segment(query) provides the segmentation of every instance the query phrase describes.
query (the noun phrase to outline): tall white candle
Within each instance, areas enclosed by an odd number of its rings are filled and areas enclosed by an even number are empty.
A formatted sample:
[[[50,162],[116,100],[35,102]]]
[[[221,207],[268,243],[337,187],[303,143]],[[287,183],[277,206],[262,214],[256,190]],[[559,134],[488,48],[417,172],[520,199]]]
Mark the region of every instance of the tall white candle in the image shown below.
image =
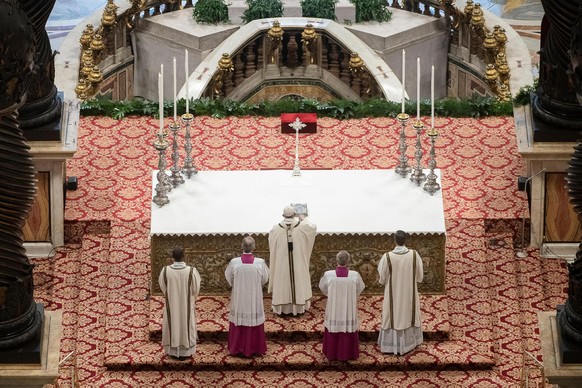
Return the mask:
[[[435,128],[434,127],[434,65],[432,65],[431,68],[431,129]]]
[[[174,114],[174,121],[178,120],[177,119],[177,106],[176,87],[176,59],[174,56],[173,61],[173,94]]]
[[[186,96],[185,94],[186,102],[186,112],[188,115],[189,111],[189,90],[188,80],[189,76],[188,61],[188,51],[189,50],[185,49],[185,72],[186,80],[185,84],[186,88]]]
[[[401,113],[405,113],[405,50],[402,50],[402,75],[401,79],[402,87],[402,94],[401,103],[402,107],[401,108]]]
[[[417,91],[416,95],[417,99],[417,119],[419,119],[420,115],[420,59],[418,56],[417,61]]]
[[[159,134],[163,136],[163,86],[162,75],[160,72],[158,75],[158,79],[159,109]]]

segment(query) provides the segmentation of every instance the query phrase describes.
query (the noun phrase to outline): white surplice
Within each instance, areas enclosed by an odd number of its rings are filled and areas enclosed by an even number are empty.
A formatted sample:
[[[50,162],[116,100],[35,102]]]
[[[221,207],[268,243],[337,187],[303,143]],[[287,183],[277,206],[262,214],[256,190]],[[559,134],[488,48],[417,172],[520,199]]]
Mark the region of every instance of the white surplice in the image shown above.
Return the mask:
[[[263,259],[255,257],[252,264],[243,264],[241,257],[238,257],[231,260],[225,271],[225,277],[230,286],[233,287],[231,296],[229,317],[229,321],[238,326],[256,326],[265,322],[265,318],[262,286],[269,280],[269,269]]]
[[[417,283],[423,281],[423,266],[421,257],[416,251],[410,250],[404,246],[396,246],[392,252],[383,255],[378,266],[379,282],[385,285],[382,316],[382,322],[378,342],[381,352],[385,353],[402,354],[409,352],[423,342],[420,311],[420,303]]]
[[[293,219],[289,224],[284,220],[273,227],[269,234],[270,268],[268,292],[272,293],[272,309],[277,314],[300,314],[309,309],[312,296],[311,281],[309,269],[310,258],[317,230],[316,225],[311,223],[306,218],[301,221]],[[290,241],[293,247],[292,253],[288,250]]]
[[[162,336],[162,344],[167,354],[171,356],[179,357],[192,356],[195,352],[197,337],[195,306],[195,299],[199,292],[200,288],[200,276],[196,268],[187,266],[185,262],[176,262],[171,265],[164,267],[160,273],[158,281],[159,281],[160,288],[165,297],[165,304],[163,313]]]
[[[319,287],[323,294],[327,296],[327,300],[325,313],[324,326],[330,333],[352,333],[359,330],[358,307],[358,297],[366,286],[358,272],[349,270],[347,277],[338,277],[335,270],[330,270],[325,272],[320,281]]]

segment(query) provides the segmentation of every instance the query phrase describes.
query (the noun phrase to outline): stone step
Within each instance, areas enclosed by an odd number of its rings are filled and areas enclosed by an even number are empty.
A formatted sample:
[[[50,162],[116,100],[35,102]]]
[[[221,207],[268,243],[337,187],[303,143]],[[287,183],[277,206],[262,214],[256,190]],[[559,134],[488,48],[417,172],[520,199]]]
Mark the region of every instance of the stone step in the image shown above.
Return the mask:
[[[199,341],[194,357],[185,361],[175,360],[166,355],[160,342],[150,342],[126,351],[122,354],[105,359],[105,365],[108,370],[127,371],[138,370],[171,371],[180,370],[210,370],[215,371],[254,370],[344,370],[348,365],[350,371],[357,370],[365,371],[370,370],[448,370],[485,370],[493,368],[495,364],[493,358],[475,353],[472,349],[453,341],[427,341],[406,355],[393,355],[380,353],[377,344],[370,342],[360,344],[360,355],[358,359],[346,362],[329,362],[322,353],[322,342],[313,340],[297,342],[275,341],[267,341],[267,353],[261,357],[243,358],[229,355],[226,341],[213,341]]]
[[[277,341],[321,340],[323,332],[323,323],[326,299],[324,295],[315,295],[312,299],[312,306],[310,310],[301,316],[278,316],[272,313],[270,309],[271,298],[266,296],[264,302],[266,315],[265,330],[267,339]],[[229,322],[228,321],[229,296],[200,296],[196,302],[197,322],[198,335],[200,340],[212,340],[223,341],[227,339]],[[446,295],[421,295],[421,308],[423,333],[425,340],[449,340],[449,323],[447,299]],[[373,341],[377,339],[381,318],[383,295],[362,295],[359,302],[360,336],[361,341]],[[157,341],[161,340],[161,332],[162,314],[164,303],[163,296],[152,296],[150,300],[150,310],[149,331],[151,340]]]

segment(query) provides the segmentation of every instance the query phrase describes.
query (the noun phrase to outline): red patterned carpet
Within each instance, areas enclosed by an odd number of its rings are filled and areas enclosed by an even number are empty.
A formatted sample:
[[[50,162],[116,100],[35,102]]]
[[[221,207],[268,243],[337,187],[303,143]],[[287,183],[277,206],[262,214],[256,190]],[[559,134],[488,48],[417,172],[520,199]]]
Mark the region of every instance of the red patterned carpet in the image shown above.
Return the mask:
[[[149,229],[151,194],[151,171],[157,168],[157,156],[152,146],[158,122],[148,118],[128,118],[120,121],[102,117],[90,117],[81,119],[78,153],[67,165],[67,175],[79,177],[79,190],[66,193],[66,246],[59,248],[52,259],[35,259],[36,299],[50,310],[62,309],[64,321],[61,358],[75,352],[62,366],[58,386],[71,387],[73,379],[82,387],[296,386],[301,387],[511,387],[520,385],[522,356],[524,349],[541,359],[536,312],[550,310],[564,301],[567,276],[564,262],[539,258],[533,249],[525,259],[516,259],[513,248],[527,204],[523,194],[517,191],[516,176],[524,174],[513,131],[513,118],[457,119],[437,118],[437,167],[443,170],[442,182],[447,232],[447,296],[423,297],[427,342],[404,358],[379,354],[374,344],[374,332],[379,321],[379,301],[372,296],[361,305],[363,320],[362,357],[348,364],[326,363],[321,354],[318,309],[302,321],[286,322],[282,332],[276,319],[269,319],[269,351],[264,357],[247,360],[227,356],[224,333],[226,300],[202,296],[198,302],[199,320],[207,310],[215,314],[201,323],[201,340],[194,360],[182,364],[165,358],[156,336],[159,329],[158,300],[149,297],[150,274],[149,255]],[[204,117],[195,119],[193,157],[199,170],[238,170],[266,168],[293,168],[294,136],[279,134],[279,118],[241,118],[219,119]],[[318,120],[318,134],[300,136],[302,168],[383,169],[396,167],[399,125],[391,118],[341,121],[325,118]],[[414,134],[410,128],[408,154],[412,159]],[[530,383],[540,383],[539,375],[533,372]]]

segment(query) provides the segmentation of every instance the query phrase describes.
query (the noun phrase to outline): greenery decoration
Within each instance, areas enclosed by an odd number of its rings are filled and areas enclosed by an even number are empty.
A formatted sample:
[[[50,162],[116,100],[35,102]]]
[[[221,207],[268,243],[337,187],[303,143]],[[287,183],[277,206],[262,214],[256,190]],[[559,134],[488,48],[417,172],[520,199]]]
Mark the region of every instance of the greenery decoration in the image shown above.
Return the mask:
[[[335,6],[339,0],[301,0],[300,4],[302,8],[302,17],[324,18],[323,19],[337,20],[335,13]]]
[[[243,13],[242,17],[243,23],[248,23],[254,20],[268,18],[275,18],[283,16],[283,5],[282,0],[245,0],[248,7]]]
[[[521,87],[519,91],[516,94],[513,100],[514,100],[515,105],[520,106],[526,105],[530,104],[531,100],[531,95],[537,91],[538,85],[538,78],[534,78],[534,85],[528,85]]]
[[[355,5],[355,18],[357,23],[366,22],[388,22],[392,16],[392,12],[388,9],[388,5],[386,0],[351,0],[349,1]]]
[[[299,112],[304,113],[316,113],[321,117],[332,117],[338,119],[348,119],[372,117],[395,117],[401,110],[401,103],[389,101],[382,99],[371,99],[361,103],[345,100],[338,100],[323,102],[311,99],[301,100],[283,99],[273,102],[262,101],[253,105],[235,101],[204,98],[190,100],[189,111],[196,116],[210,116],[218,118],[233,116],[257,116],[276,117],[283,113]],[[473,96],[462,100],[447,98],[435,101],[435,116],[448,117],[467,117],[508,116],[513,115],[513,106],[511,102],[502,102],[492,97]],[[141,99],[135,99],[131,101],[113,101],[104,97],[85,101],[81,107],[81,114],[87,116],[108,116],[119,120],[124,117],[137,115],[158,117],[159,111],[158,102]],[[422,116],[430,116],[430,100],[421,100],[420,111]],[[173,101],[167,99],[163,104],[165,115],[170,118],[173,114]],[[406,112],[412,116],[416,116],[416,101],[407,101],[405,105]],[[185,113],[185,99],[179,99],[177,110],[179,115]]]
[[[193,17],[196,22],[202,24],[210,24],[229,23],[228,10],[226,3],[222,0],[198,0],[195,4],[193,8]]]

